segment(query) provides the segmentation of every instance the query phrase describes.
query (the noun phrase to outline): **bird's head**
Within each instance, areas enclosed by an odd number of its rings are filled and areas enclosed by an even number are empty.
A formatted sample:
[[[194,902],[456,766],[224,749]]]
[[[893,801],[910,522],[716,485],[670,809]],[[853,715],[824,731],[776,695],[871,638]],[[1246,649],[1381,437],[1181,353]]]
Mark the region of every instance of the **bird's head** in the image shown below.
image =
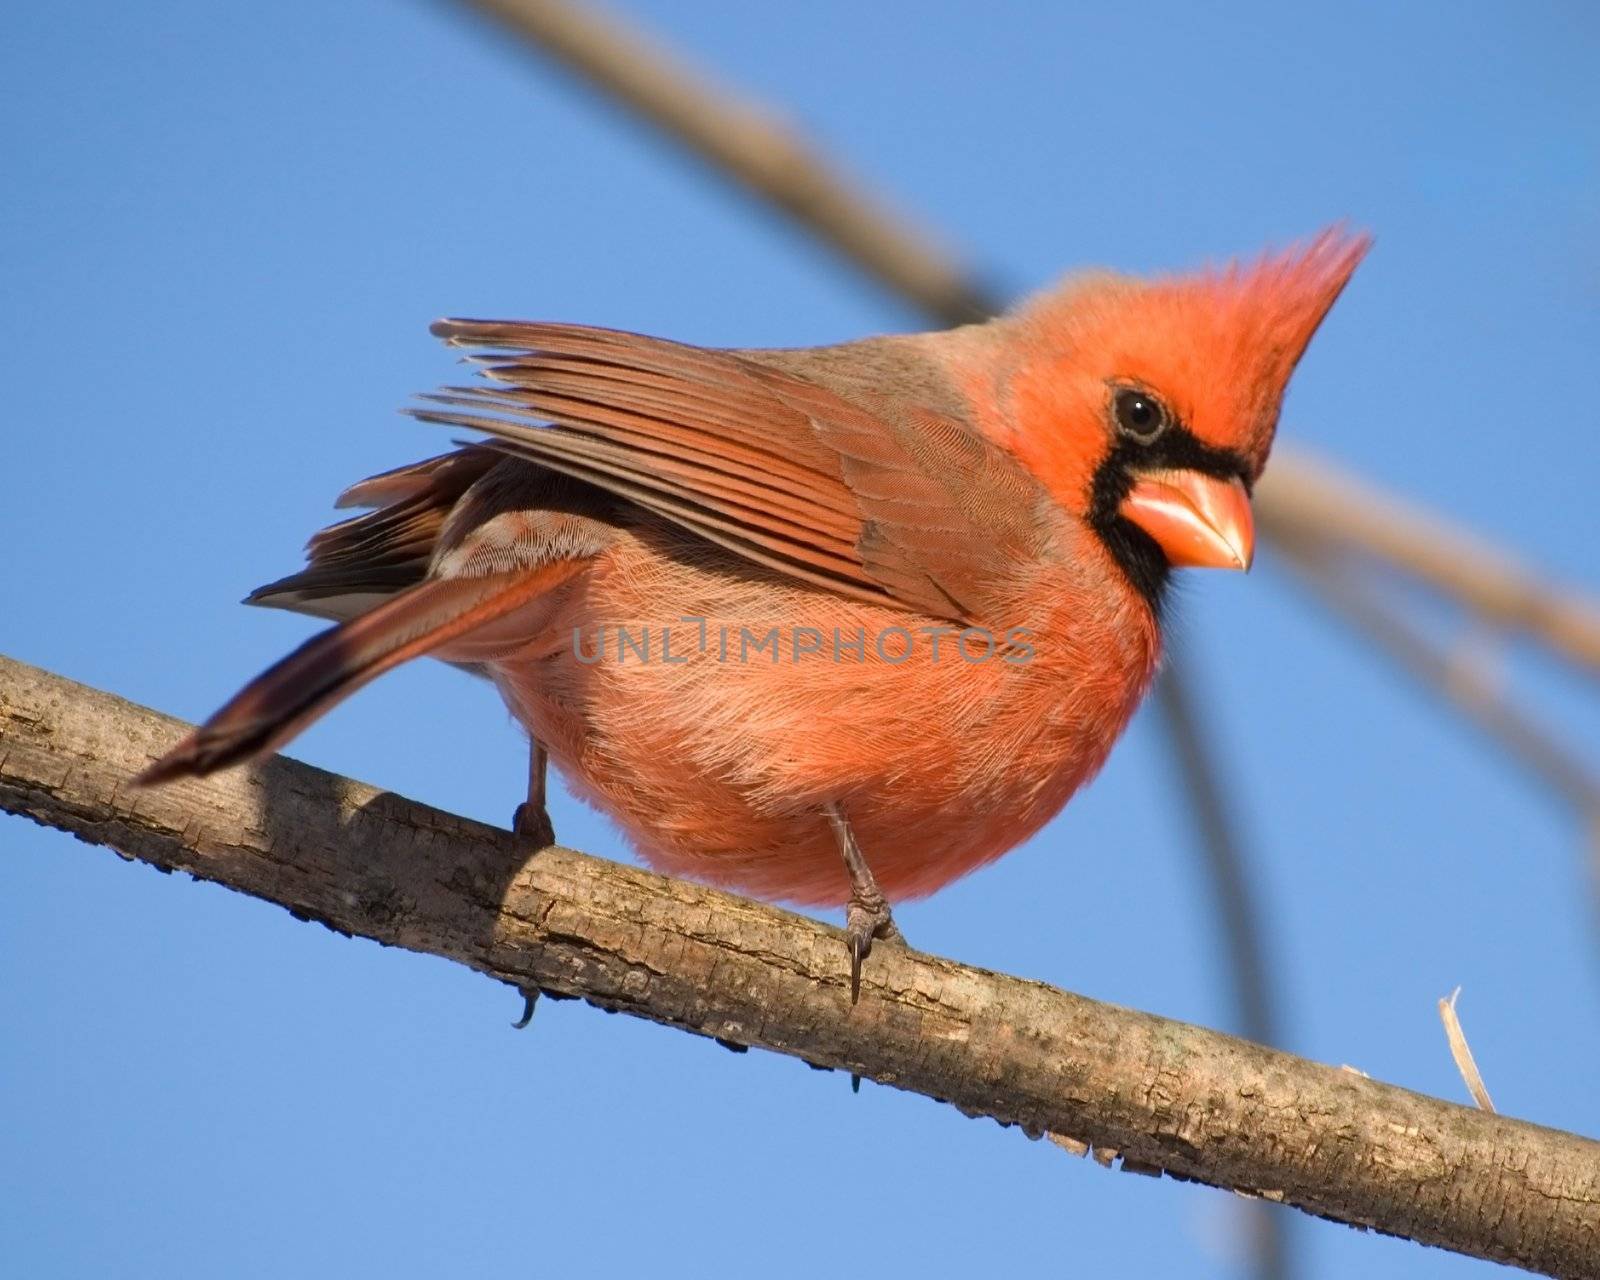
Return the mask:
[[[1025,304],[1011,319],[1023,355],[1010,369],[1000,398],[1007,406],[1006,442],[1061,502],[1090,522],[1140,589],[1155,597],[1172,566],[1250,567],[1254,543],[1249,493],[1267,461],[1288,379],[1313,334],[1369,247],[1370,239],[1334,229],[1295,249],[1211,272],[1149,281],[1103,276],[1076,281]]]

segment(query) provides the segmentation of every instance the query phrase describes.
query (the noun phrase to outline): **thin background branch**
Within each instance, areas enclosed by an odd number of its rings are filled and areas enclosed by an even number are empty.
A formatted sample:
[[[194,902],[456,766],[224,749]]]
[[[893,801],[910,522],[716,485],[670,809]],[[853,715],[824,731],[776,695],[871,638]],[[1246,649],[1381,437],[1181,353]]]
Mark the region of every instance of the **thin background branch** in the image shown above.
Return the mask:
[[[1319,460],[1280,450],[1255,494],[1255,511],[1262,531],[1272,537],[1329,552],[1356,552],[1433,590],[1504,632],[1524,635],[1591,675],[1600,673],[1600,604],[1572,587],[1551,585],[1530,568],[1477,536]]]
[[[1307,545],[1290,536],[1278,543],[1287,563],[1312,591],[1312,596],[1349,623],[1418,682],[1475,723],[1511,759],[1591,822],[1600,820],[1600,781],[1571,750],[1508,699],[1499,683],[1478,663],[1453,657],[1390,604],[1350,565],[1329,553],[1325,546]]]

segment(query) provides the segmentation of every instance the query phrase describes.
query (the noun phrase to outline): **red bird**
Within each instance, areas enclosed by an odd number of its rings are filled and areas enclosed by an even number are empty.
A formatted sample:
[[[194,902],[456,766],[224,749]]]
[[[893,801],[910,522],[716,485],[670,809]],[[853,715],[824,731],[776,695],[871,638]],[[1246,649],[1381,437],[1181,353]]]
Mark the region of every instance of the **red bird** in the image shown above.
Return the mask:
[[[1032,836],[1101,765],[1151,681],[1160,659],[1162,598],[1174,566],[1249,567],[1254,542],[1248,493],[1266,463],[1288,377],[1369,243],[1331,230],[1301,249],[1224,270],[1146,282],[1103,274],[1068,282],[987,323],[808,350],[709,350],[618,331],[559,324],[449,320],[433,327],[449,344],[472,348],[484,382],[431,396],[416,417],[483,433],[483,442],[355,484],[338,505],[377,508],[315,535],[307,568],[252,594],[251,601],[338,620],[256,680],[140,777],[145,784],[212,771],[272,751],[371,678],[426,654],[488,674],[532,739],[529,795],[515,825],[542,845],[552,838],[543,798],[547,756],[578,792],[617,820],[651,865],[771,898],[846,906],[853,992],[874,938],[898,938],[887,902],[930,893]]]

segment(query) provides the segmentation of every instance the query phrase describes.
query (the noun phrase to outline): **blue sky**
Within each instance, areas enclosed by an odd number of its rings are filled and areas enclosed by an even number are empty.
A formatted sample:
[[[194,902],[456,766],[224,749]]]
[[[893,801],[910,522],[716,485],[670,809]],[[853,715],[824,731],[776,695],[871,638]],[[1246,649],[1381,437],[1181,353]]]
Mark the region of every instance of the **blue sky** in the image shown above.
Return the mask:
[[[804,345],[917,324],[902,306],[590,93],[449,3],[228,5],[12,6],[0,21],[0,349],[7,389],[0,651],[177,714],[197,718],[308,632],[302,619],[239,608],[245,590],[287,571],[345,483],[440,448],[440,434],[392,411],[455,369],[425,327],[447,313],[586,320],[714,344]],[[0,822],[0,1255],[29,1277],[600,1272],[811,1274],[865,1256],[886,1277],[957,1269],[1237,1276],[1239,1201],[1201,1188],[1119,1176],[923,1099],[842,1079],[563,1003],[514,1034],[515,995],[445,962],[342,939],[267,905],[155,872],[9,818]],[[617,5],[723,81],[766,100],[1011,293],[1084,265],[1176,269],[1300,237],[1340,217],[1376,232],[1377,245],[1296,376],[1281,435],[1464,522],[1557,575],[1597,592],[1593,487],[1600,460],[1599,94],[1600,18],[1588,4],[1286,6],[655,3]],[[1576,825],[1550,796],[1326,618],[1267,552],[1252,575],[1191,580],[1174,643],[1199,675],[1264,902],[1287,1049],[1450,1098],[1463,1097],[1433,1009],[1454,986],[1490,1088],[1505,1111],[1559,1127],[1600,1133],[1600,950]],[[1156,723],[1142,715],[1098,782],[1027,847],[900,916],[917,946],[1167,1015],[1224,1027],[1231,1016],[1215,925]],[[419,665],[384,679],[303,737],[294,754],[445,808],[504,823],[524,769],[520,738],[489,691],[446,669]],[[1488,1265],[1299,1218],[1291,1224],[1306,1276],[1473,1277]],[[1513,644],[1503,656],[1506,683],[1596,761],[1597,699],[1579,678]],[[553,815],[565,842],[626,857],[613,828],[561,795]]]

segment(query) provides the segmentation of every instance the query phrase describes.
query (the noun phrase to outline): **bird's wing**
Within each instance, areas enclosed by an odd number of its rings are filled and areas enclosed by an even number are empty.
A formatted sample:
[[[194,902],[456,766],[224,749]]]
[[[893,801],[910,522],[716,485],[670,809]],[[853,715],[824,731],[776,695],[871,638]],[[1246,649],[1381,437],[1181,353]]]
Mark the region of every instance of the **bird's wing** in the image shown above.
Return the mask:
[[[498,461],[498,455],[480,448],[467,447],[382,472],[357,482],[340,493],[334,503],[335,509],[392,507],[434,493],[446,492],[456,497]]]
[[[928,411],[883,411],[749,358],[622,332],[556,324],[447,320],[432,329],[453,345],[487,349],[474,359],[489,383],[447,389],[413,412],[424,420],[486,432],[496,447],[614,493],[748,559],[842,594],[956,621],[982,622],[1006,580],[1044,546],[1042,489],[1014,459],[959,423]]]

